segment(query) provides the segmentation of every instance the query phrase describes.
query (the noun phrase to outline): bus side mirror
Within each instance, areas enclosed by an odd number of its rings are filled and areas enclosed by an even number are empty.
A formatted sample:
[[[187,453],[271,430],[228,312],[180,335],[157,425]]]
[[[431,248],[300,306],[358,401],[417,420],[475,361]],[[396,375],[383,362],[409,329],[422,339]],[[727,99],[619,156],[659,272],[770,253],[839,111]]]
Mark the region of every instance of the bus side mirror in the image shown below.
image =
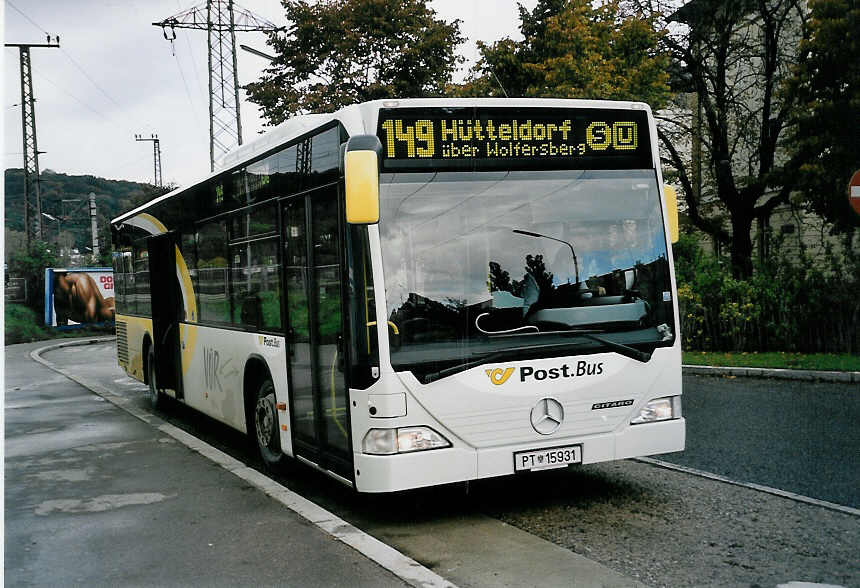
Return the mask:
[[[679,241],[679,224],[677,198],[676,190],[671,186],[664,186],[664,197],[668,218],[668,222],[671,241],[673,244]]]
[[[381,141],[374,135],[358,135],[349,139],[346,146],[344,158],[346,219],[349,224],[373,224],[379,222],[379,166],[382,149]]]

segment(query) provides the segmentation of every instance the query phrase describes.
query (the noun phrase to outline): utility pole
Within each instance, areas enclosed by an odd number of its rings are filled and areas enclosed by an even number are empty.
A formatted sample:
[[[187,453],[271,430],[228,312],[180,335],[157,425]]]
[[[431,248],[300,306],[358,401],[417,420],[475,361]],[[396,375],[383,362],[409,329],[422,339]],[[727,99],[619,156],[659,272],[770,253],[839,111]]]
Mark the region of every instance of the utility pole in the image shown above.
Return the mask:
[[[160,145],[160,141],[157,135],[152,133],[150,138],[143,137],[142,135],[135,134],[135,141],[149,141],[153,142],[154,172],[154,185],[157,187],[162,187],[161,156]]]
[[[37,142],[35,113],[30,48],[59,48],[59,36],[55,37],[55,42],[51,43],[51,38],[48,34],[46,43],[21,44],[5,43],[5,47],[18,47],[20,56],[21,82],[21,95],[25,189],[24,220],[28,249],[34,240],[42,240],[42,216],[38,157],[39,153]]]
[[[204,3],[152,25],[162,27],[165,38],[172,43],[176,36],[175,29],[181,28],[207,31],[209,79],[210,153],[210,171],[214,171],[216,157],[220,157],[242,143],[239,90],[235,41],[235,32],[271,32],[277,28],[274,24],[241,7],[236,6],[232,0],[208,0]]]
[[[97,260],[100,256],[100,250],[97,231],[97,214],[95,198],[95,192],[89,192],[89,207],[91,226],[92,245],[93,255]]]

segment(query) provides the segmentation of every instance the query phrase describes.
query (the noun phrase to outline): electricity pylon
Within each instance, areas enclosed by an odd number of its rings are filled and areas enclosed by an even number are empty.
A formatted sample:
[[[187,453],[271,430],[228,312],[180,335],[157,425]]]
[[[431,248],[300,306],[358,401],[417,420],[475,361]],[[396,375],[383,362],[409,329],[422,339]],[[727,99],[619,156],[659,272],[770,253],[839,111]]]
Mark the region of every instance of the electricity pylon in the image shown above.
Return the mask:
[[[153,134],[148,138],[144,137],[141,135],[135,134],[135,141],[149,141],[153,142],[154,172],[154,186],[158,187],[162,187],[161,157],[160,146],[160,141],[157,135]]]
[[[235,32],[270,32],[277,28],[274,24],[241,7],[235,6],[233,0],[208,0],[205,3],[153,24],[162,27],[166,39],[172,42],[176,38],[175,29],[179,28],[199,30],[206,30],[208,34],[207,40],[209,75],[210,155],[210,170],[214,172],[216,156],[222,156],[238,145],[242,144],[239,91],[236,56]]]
[[[24,222],[28,248],[33,240],[42,240],[42,218],[38,156],[39,155],[36,132],[35,105],[32,82],[32,71],[30,53],[30,48],[59,48],[59,36],[53,44],[49,34],[46,43],[32,44],[23,44],[6,43],[5,47],[18,47],[20,54],[21,84],[21,95],[25,191],[24,214]]]

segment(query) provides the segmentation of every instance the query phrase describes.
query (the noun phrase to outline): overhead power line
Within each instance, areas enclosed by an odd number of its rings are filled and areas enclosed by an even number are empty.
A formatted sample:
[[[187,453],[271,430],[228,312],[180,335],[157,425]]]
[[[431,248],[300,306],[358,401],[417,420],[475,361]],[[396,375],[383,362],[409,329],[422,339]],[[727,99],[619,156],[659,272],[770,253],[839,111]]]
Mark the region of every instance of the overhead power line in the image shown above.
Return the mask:
[[[111,102],[120,109],[124,108],[112,97],[94,80],[69,52],[62,48],[61,51],[72,63],[87,79],[95,88]]]
[[[122,122],[94,108],[88,103],[55,82],[40,72],[35,72],[36,77],[48,82],[57,89],[77,102],[83,107],[93,113],[102,118],[113,125],[122,126]],[[128,127],[125,127],[130,131],[132,130]]]
[[[48,31],[39,25],[32,19],[26,14],[22,11],[13,3],[9,0],[6,0],[6,3],[33,25],[35,27],[48,36]]]
[[[210,170],[214,171],[216,155],[222,156],[238,145],[242,145],[242,135],[235,37],[235,32],[269,32],[278,29],[274,24],[241,7],[236,6],[232,0],[207,0],[205,4],[186,10],[152,25],[161,27],[165,38],[172,43],[176,40],[176,29],[206,30],[207,38],[209,78],[210,152]]]
[[[61,51],[84,76],[102,95],[119,108],[123,108],[106,90],[95,81],[78,61],[73,56],[66,48],[60,47]],[[48,34],[46,30],[20,9],[8,0],[7,3],[17,12],[32,24],[32,25],[46,34]]]
[[[191,93],[189,89],[188,84],[179,59],[174,51],[173,55],[176,61],[177,67],[181,77],[185,91],[187,97],[193,113],[194,113],[194,119],[199,131],[199,126],[198,111],[196,107]]]

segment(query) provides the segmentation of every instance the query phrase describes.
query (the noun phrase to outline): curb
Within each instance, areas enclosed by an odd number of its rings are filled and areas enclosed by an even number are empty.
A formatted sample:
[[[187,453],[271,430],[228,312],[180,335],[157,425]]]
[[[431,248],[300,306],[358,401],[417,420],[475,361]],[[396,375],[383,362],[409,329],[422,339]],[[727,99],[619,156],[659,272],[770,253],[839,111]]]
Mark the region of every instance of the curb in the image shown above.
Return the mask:
[[[860,383],[860,372],[856,371],[843,372],[833,371],[802,370],[742,367],[729,367],[689,365],[685,364],[681,366],[685,375],[726,376],[768,378],[802,381],[811,381],[841,383]]]

